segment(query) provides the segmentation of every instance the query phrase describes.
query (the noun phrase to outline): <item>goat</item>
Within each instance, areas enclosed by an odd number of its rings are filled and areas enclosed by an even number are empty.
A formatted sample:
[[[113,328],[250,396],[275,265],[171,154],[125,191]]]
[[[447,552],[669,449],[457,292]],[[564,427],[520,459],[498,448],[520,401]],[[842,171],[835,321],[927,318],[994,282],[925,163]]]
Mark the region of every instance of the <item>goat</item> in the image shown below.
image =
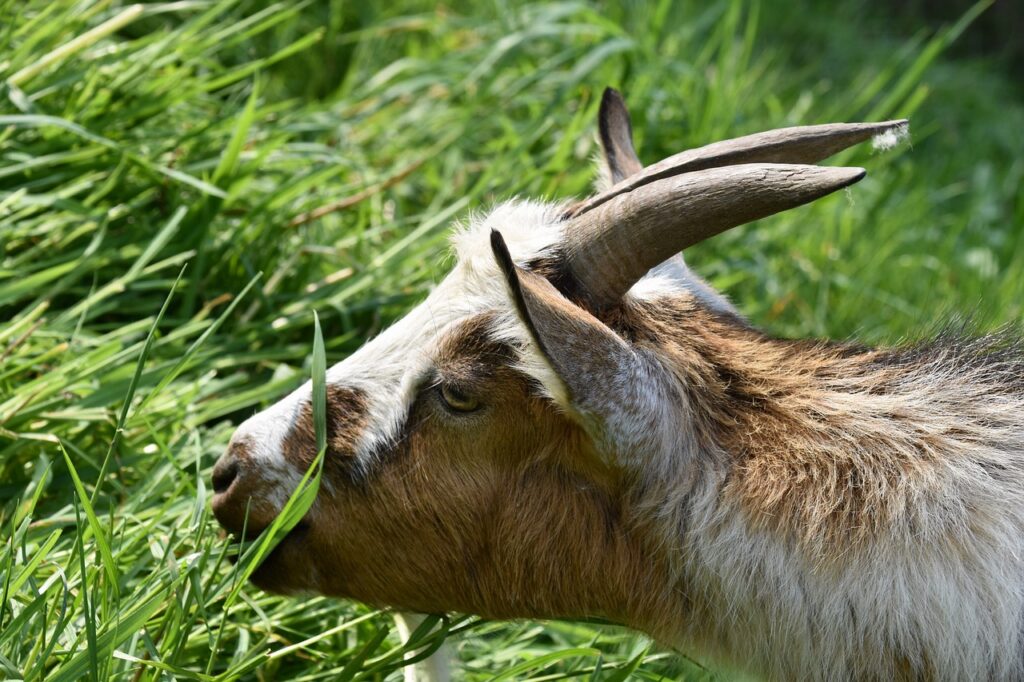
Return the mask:
[[[906,121],[797,127],[756,134],[677,154],[645,168],[634,151],[628,111],[617,92],[607,90],[598,117],[608,187],[580,203],[509,201],[455,233],[455,267],[419,306],[327,373],[328,448],[319,495],[305,519],[253,574],[255,585],[281,594],[309,591],[422,613],[465,612],[496,619],[598,617],[645,632],[658,642],[770,680],[1024,679],[1024,352],[1011,334],[965,339],[952,335],[912,347],[872,348],[846,343],[774,338],[750,326],[724,298],[689,270],[679,252],[731,227],[812,201],[862,179],[863,169],[814,165],[852,144],[906,130]],[[230,531],[267,527],[316,455],[309,383],[241,424],[214,470],[214,515]]]

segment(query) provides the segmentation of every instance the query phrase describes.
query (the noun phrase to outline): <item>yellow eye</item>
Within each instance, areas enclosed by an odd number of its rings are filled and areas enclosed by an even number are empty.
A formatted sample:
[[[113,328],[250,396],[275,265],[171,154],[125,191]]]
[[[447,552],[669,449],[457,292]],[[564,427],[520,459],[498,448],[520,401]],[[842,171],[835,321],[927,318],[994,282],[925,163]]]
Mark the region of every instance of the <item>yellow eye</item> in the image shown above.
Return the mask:
[[[479,401],[475,398],[466,394],[453,386],[442,384],[440,388],[441,395],[448,407],[455,411],[462,412],[471,412],[475,410],[479,407]]]

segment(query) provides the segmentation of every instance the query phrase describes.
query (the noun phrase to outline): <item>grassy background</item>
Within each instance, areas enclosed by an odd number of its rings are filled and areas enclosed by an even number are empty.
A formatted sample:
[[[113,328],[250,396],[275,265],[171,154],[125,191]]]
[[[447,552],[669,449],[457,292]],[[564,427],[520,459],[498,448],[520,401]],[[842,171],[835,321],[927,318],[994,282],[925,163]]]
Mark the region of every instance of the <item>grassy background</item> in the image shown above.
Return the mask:
[[[689,260],[757,323],[784,335],[829,335],[882,343],[921,335],[942,319],[963,315],[982,328],[1019,321],[1024,300],[1024,95],[996,56],[946,52],[981,7],[960,9],[960,22],[910,31],[863,3],[683,1],[472,3],[202,0],[147,4],[138,10],[107,0],[6,0],[0,4],[0,569],[0,676],[30,679],[396,679],[401,646],[387,617],[353,604],[322,599],[284,600],[233,586],[237,579],[208,510],[206,479],[234,424],[309,377],[314,309],[322,318],[328,360],[335,363],[422,298],[446,268],[446,236],[451,223],[512,194],[555,198],[585,193],[590,187],[596,107],[604,85],[618,85],[631,103],[641,156],[649,162],[684,148],[767,128],[813,122],[911,117],[913,142],[893,152],[854,151],[840,160],[867,166],[870,176],[850,192],[720,237],[694,249]],[[464,679],[620,679],[707,678],[713,673],[648,648],[646,640],[618,629],[577,622],[501,624],[461,617],[435,623],[422,648],[450,629]],[[102,35],[87,33],[112,18],[123,23]]]

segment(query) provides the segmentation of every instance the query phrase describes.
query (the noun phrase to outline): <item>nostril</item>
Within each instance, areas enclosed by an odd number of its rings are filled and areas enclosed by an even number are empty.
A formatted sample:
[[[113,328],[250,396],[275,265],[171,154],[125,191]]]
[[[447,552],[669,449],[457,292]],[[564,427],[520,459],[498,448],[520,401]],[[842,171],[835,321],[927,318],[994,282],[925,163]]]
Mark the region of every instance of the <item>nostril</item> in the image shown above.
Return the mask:
[[[225,492],[231,485],[237,476],[239,468],[239,464],[237,459],[233,457],[221,458],[214,467],[212,478],[214,493],[220,493]]]

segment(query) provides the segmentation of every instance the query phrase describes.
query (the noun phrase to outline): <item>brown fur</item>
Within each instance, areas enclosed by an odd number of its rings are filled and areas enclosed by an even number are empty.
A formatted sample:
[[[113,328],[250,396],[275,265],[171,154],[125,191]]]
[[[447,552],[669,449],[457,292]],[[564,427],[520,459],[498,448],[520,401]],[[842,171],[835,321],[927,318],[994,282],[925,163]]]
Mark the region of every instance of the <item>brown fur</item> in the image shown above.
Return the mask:
[[[926,521],[920,502],[941,493],[942,469],[956,450],[968,435],[954,419],[937,431],[914,426],[919,416],[905,401],[921,399],[905,381],[915,371],[925,371],[929,353],[874,350],[853,344],[775,339],[753,329],[735,317],[710,311],[688,296],[638,305],[624,311],[619,323],[640,347],[646,347],[666,359],[695,409],[696,428],[706,451],[723,453],[728,473],[722,491],[723,503],[738,505],[753,526],[801,542],[819,562],[837,561],[852,550]],[[887,410],[866,413],[858,410],[869,395],[884,401]]]
[[[656,586],[669,584],[670,552],[651,540],[655,532],[639,522],[635,500],[645,496],[621,472],[601,462],[578,425],[554,409],[513,366],[514,350],[490,340],[491,316],[482,314],[453,332],[437,351],[438,376],[426,384],[412,407],[400,443],[380,460],[366,482],[353,477],[346,463],[362,421],[363,395],[334,385],[328,393],[330,451],[327,462],[327,487],[311,517],[311,528],[259,569],[257,583],[275,590],[309,589],[419,611],[468,611],[492,617],[602,616],[622,622],[673,622],[680,595],[668,598]],[[707,453],[728,471],[721,489],[722,503],[740,508],[752,526],[802,543],[823,566],[887,532],[896,523],[915,523],[906,491],[927,491],[940,444],[924,433],[908,457],[905,443],[891,443],[885,430],[828,412],[830,401],[853,392],[898,394],[900,377],[916,361],[850,345],[770,339],[733,317],[709,311],[687,295],[610,312],[606,321],[636,346],[659,354],[676,374],[693,409],[697,431]],[[315,451],[311,412],[307,405],[285,445],[288,460],[307,467]],[[483,401],[478,413],[451,414],[435,391],[439,382],[448,382]],[[686,595],[693,615],[711,606]],[[898,406],[886,418],[901,419]]]
[[[654,471],[649,457],[635,470],[600,453],[586,423],[556,407],[543,386],[523,371],[523,349],[495,342],[504,320],[495,312],[464,320],[435,347],[430,367],[393,446],[384,448],[356,473],[351,466],[353,444],[365,427],[366,396],[341,386],[331,387],[328,401],[331,449],[319,498],[305,520],[255,573],[255,583],[278,592],[312,591],[420,612],[465,611],[493,618],[597,616],[641,629],[659,638],[785,679],[813,664],[817,644],[809,634],[829,630],[831,638],[857,637],[827,664],[861,678],[927,679],[950,663],[933,664],[935,653],[915,644],[890,645],[892,632],[922,632],[911,611],[900,621],[890,621],[849,596],[838,613],[821,595],[833,593],[837,577],[871,565],[882,552],[935,552],[974,571],[980,549],[1000,542],[980,526],[998,501],[964,501],[949,494],[951,470],[970,467],[993,479],[1009,476],[1003,459],[985,459],[993,449],[971,446],[991,417],[953,402],[950,392],[931,395],[936,363],[973,386],[974,394],[993,396],[1021,378],[1019,352],[991,347],[942,344],[934,351],[879,351],[852,345],[773,339],[732,316],[712,310],[687,293],[644,301],[631,299],[596,322],[586,311],[555,305],[532,333],[562,335],[564,325],[598,334],[619,334],[630,350],[663,367],[679,394],[665,403],[679,408],[680,447],[693,449],[688,456],[659,455],[679,468]],[[308,405],[285,442],[285,455],[298,469],[310,463],[315,447]],[[447,384],[480,401],[480,409],[465,414],[448,409],[437,387]],[[527,278],[528,293],[541,308],[554,290]],[[800,642],[802,658],[777,659],[772,652]],[[601,357],[579,365],[556,365],[560,376],[601,362]],[[233,524],[222,495],[218,516],[229,528]],[[573,353],[586,354],[601,344],[578,343]],[[761,561],[784,556],[785,572]],[[748,550],[753,553],[732,564],[722,559]],[[608,402],[620,394],[601,390]],[[242,488],[259,501],[259,491]]]
[[[771,679],[1024,679],[1024,561],[1024,464],[1024,353],[1018,343],[947,341],[908,351],[881,351],[848,344],[773,339],[747,326],[720,295],[691,274],[676,251],[715,229],[796,204],[860,179],[863,170],[762,166],[747,178],[734,152],[783,163],[812,163],[872,133],[905,129],[905,121],[865,126],[793,129],[717,144],[707,192],[694,190],[702,177],[667,178],[665,165],[635,184],[568,207],[509,201],[455,236],[459,264],[421,306],[331,372],[369,389],[367,395],[340,382],[328,389],[328,454],[320,494],[304,520],[259,568],[253,581],[274,592],[312,591],[421,612],[466,611],[493,618],[598,616],[635,627],[670,645],[711,655]],[[215,468],[214,512],[224,525],[237,532],[248,508],[251,529],[264,526],[316,451],[308,386],[241,425],[229,452]],[[615,181],[641,172],[622,98],[609,90],[600,109],[605,165]],[[603,202],[602,217],[567,220]],[[686,221],[715,205],[707,220]]]
[[[329,384],[326,388],[326,409],[327,451],[325,455],[325,468],[329,479],[335,470],[341,475],[351,475],[353,451],[351,447],[366,426],[365,412],[367,399],[361,390]],[[313,412],[311,403],[305,402],[293,426],[282,444],[285,459],[304,472],[311,465],[317,453]]]

